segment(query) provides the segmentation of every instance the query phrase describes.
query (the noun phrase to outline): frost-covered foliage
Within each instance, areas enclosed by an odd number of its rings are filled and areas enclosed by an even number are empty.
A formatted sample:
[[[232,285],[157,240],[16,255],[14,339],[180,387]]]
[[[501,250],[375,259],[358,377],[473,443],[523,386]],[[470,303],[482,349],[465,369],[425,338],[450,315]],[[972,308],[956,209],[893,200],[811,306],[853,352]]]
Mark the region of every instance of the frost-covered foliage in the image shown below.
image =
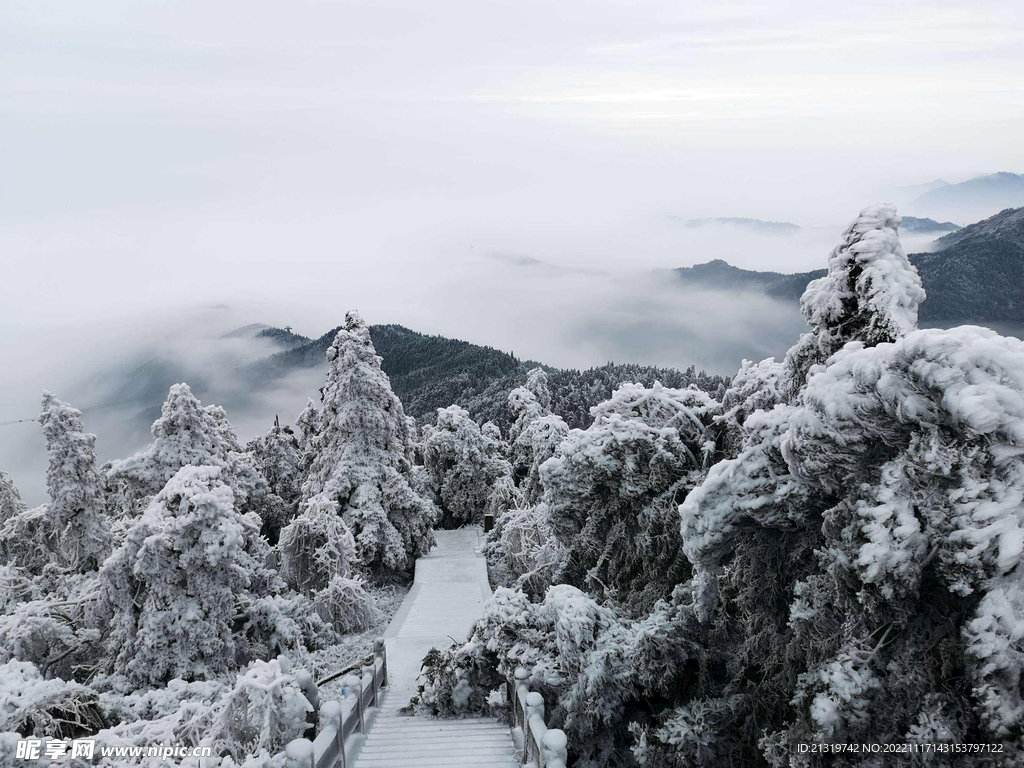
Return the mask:
[[[301,491],[301,481],[303,469],[303,453],[299,441],[291,427],[281,425],[275,416],[275,423],[269,432],[250,441],[246,446],[246,452],[251,456],[258,471],[267,484],[266,494],[254,500],[251,507],[262,519],[261,533],[272,543],[276,543],[281,530],[296,514]]]
[[[52,564],[42,577],[29,578],[29,573],[11,565],[0,567],[0,663],[15,660],[33,663],[44,677],[59,677],[72,680],[77,670],[93,667],[102,653],[100,631],[93,620],[92,607],[97,591],[96,575],[68,575],[60,565]]]
[[[919,275],[906,257],[898,236],[900,218],[892,204],[881,203],[864,208],[843,234],[842,239],[829,256],[828,275],[810,282],[801,299],[801,309],[811,328],[787,354],[786,390],[792,395],[803,385],[810,366],[822,363],[849,341],[860,341],[869,346],[894,340],[917,327],[918,307],[926,298]]]
[[[140,685],[157,685],[177,676],[187,680],[213,677],[237,666],[236,641],[233,629],[237,603],[255,577],[256,565],[245,547],[247,538],[259,536],[257,522],[235,510],[234,495],[220,467],[182,466],[131,528],[124,542],[103,565],[99,575],[110,624],[106,639],[111,670]]]
[[[283,530],[278,546],[280,554],[280,574],[292,589],[308,594],[324,589],[334,577],[347,577],[351,574],[353,564],[357,562],[355,541],[350,530],[338,512],[336,503],[317,497],[307,504],[301,514]]]
[[[291,427],[281,425],[275,417],[275,424],[267,433],[250,441],[246,446],[246,450],[252,457],[257,469],[266,481],[268,493],[277,495],[289,504],[298,500],[301,492],[302,464],[301,447],[299,441]]]
[[[723,412],[716,418],[716,422],[725,425],[727,432],[723,439],[724,449],[730,458],[735,456],[741,446],[744,434],[742,428],[748,416],[759,410],[770,411],[775,405],[786,401],[786,394],[781,388],[785,378],[785,365],[777,362],[771,357],[757,363],[747,360],[743,361],[739,370],[733,378],[728,388],[724,388],[720,400]]]
[[[378,614],[372,596],[367,592],[363,581],[359,578],[335,575],[327,585],[312,596],[314,610],[324,623],[340,635],[367,630],[376,620]]]
[[[548,508],[546,504],[540,503],[532,507],[508,509],[502,516],[496,518],[496,526],[488,536],[484,548],[492,582],[522,589],[532,596],[542,595],[555,579],[555,574],[565,561],[566,549],[553,534],[548,518]]]
[[[541,408],[546,412],[550,412],[552,398],[550,393],[548,376],[544,369],[537,367],[528,372],[525,387],[533,394]]]
[[[814,373],[793,404],[755,413],[745,421],[746,441],[737,458],[713,466],[707,481],[682,504],[685,550],[695,565],[693,609],[730,663],[731,717],[704,723],[715,754],[788,754],[801,742],[930,740],[1002,742],[1008,766],[1024,757],[1024,706],[1021,695],[1024,624],[1019,563],[1024,545],[1024,343],[966,326],[948,331],[926,330],[871,347],[851,342]],[[735,738],[755,717],[767,732],[760,744]],[[687,713],[707,696],[686,703]]]
[[[430,475],[432,487],[436,489],[439,504],[442,511],[441,526],[450,528],[473,522],[480,522],[497,485],[511,482],[512,473],[510,463],[501,456],[500,431],[496,439],[492,434],[485,436],[480,427],[469,418],[468,412],[458,406],[438,410],[436,423],[422,444],[424,465]]]
[[[58,559],[59,545],[58,532],[53,523],[46,505],[30,510],[24,503],[17,488],[7,474],[0,470],[0,563],[16,566],[33,574],[40,574],[44,567]]]
[[[232,489],[235,504],[242,510],[251,499],[264,495],[267,485],[258,472],[251,456],[243,451],[223,409],[218,406],[202,406],[186,384],[175,384],[170,389],[160,417],[153,424],[151,430],[154,441],[144,450],[129,458],[113,462],[107,474],[109,484],[123,483],[125,497],[143,505],[146,499],[158,493],[181,468],[188,466],[218,467],[222,470],[221,481]]]
[[[508,405],[516,420],[509,431],[510,449],[510,460],[515,481],[520,490],[522,504],[528,506],[536,504],[540,499],[543,490],[540,478],[540,465],[552,456],[559,443],[569,432],[569,428],[561,418],[552,414],[542,405],[537,396],[529,387],[518,387],[509,394]],[[546,377],[541,369],[536,369],[530,373],[533,385],[543,396],[546,391]]]
[[[14,512],[0,527],[0,562],[15,565],[35,575],[41,574],[46,567],[61,561],[60,550],[60,532],[54,525],[53,520],[48,511],[48,505],[44,505],[31,509],[23,508]]]
[[[302,483],[302,499],[308,502],[318,496],[336,504],[355,537],[357,552],[362,564],[374,572],[409,570],[416,557],[428,551],[433,544],[433,526],[439,513],[432,502],[416,494],[410,459],[412,452],[409,426],[400,403],[382,370],[365,324],[357,313],[350,312],[327,353],[329,368],[323,392],[320,431],[310,436],[310,448],[313,458]]]
[[[16,486],[7,473],[0,471],[0,526],[13,516],[27,509]]]
[[[300,448],[304,453],[311,445],[312,438],[320,432],[322,427],[322,415],[317,405],[312,399],[308,399],[306,405],[296,421],[296,425],[298,429],[298,441]]]
[[[98,755],[100,747],[147,747],[157,744],[178,744],[191,747],[210,746],[221,767],[244,766],[251,768],[284,768],[283,750],[289,741],[302,736],[312,709],[287,661],[281,657],[266,661],[256,660],[231,679],[203,682],[188,682],[175,678],[166,687],[127,695],[101,694],[100,699],[108,726],[90,736],[96,739]],[[126,765],[150,768],[169,764],[159,758],[130,758],[118,757],[99,763],[100,768],[115,768]],[[203,768],[210,759],[187,758],[179,765],[189,768]]]
[[[44,392],[42,413],[39,418],[46,441],[49,462],[47,472],[47,488],[51,501],[47,508],[53,530],[58,534],[60,554],[70,568],[83,572],[96,570],[110,551],[110,529],[103,512],[104,503],[102,482],[96,468],[95,435],[83,432],[80,411],[59,400],[51,392]]]
[[[19,661],[8,661],[0,665],[0,733],[36,734],[59,738],[75,738],[93,733],[104,725],[104,719],[97,694],[86,686],[58,679],[45,679],[33,663]]]
[[[681,549],[677,504],[717,456],[713,419],[722,407],[703,391],[666,389],[656,382],[653,388],[624,384],[610,400],[593,408],[594,421],[587,430],[573,430],[540,469],[550,528],[567,551],[554,580],[587,589],[591,594],[612,599],[632,612],[648,611],[657,600],[669,596],[673,587],[689,575],[689,565]]]

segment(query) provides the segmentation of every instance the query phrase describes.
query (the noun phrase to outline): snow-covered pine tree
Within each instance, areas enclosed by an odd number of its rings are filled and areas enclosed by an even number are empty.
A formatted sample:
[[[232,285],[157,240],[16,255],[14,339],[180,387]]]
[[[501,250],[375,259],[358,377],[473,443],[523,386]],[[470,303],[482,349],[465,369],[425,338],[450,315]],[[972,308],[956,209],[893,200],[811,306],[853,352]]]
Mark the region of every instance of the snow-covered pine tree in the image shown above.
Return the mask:
[[[252,457],[256,467],[267,483],[267,493],[251,505],[262,521],[261,533],[272,543],[276,542],[281,528],[296,515],[301,491],[301,482],[303,467],[302,450],[292,428],[288,426],[281,426],[276,416],[274,425],[266,434],[256,437],[246,445],[246,452]]]
[[[19,491],[11,478],[6,472],[0,471],[0,526],[9,519],[15,515],[27,509],[27,505],[23,502]]]
[[[148,498],[158,493],[181,468],[187,466],[216,466],[222,469],[221,481],[232,487],[234,503],[242,510],[254,498],[261,496],[266,492],[266,485],[250,455],[243,451],[223,409],[218,406],[202,406],[186,383],[171,386],[160,417],[153,424],[151,430],[154,441],[145,449],[129,458],[112,462],[107,475],[108,483],[124,483],[126,496],[138,504],[144,504]]]
[[[499,451],[491,439],[485,438],[480,428],[469,416],[468,412],[457,405],[438,410],[435,426],[422,446],[424,465],[431,476],[432,487],[436,488],[442,513],[440,524],[444,527],[454,527],[481,520],[496,485],[502,478],[511,478],[511,468],[508,462],[495,454]]]
[[[611,399],[591,409],[595,420],[587,430],[573,430],[539,470],[551,528],[567,551],[555,580],[582,588],[601,598],[612,598],[632,614],[647,613],[656,601],[667,597],[689,574],[689,563],[682,554],[677,504],[717,457],[715,418],[722,406],[703,391],[667,389],[656,382],[652,388],[627,383],[616,390]]]
[[[569,428],[559,416],[551,414],[538,398],[538,394],[550,403],[546,374],[541,368],[532,369],[528,377],[530,386],[519,387],[511,391],[508,397],[509,408],[515,420],[508,432],[511,444],[510,459],[514,478],[519,488],[522,505],[531,506],[540,501],[542,490],[539,468],[554,452],[560,442],[569,432]]]
[[[246,445],[246,452],[252,456],[258,470],[267,483],[267,492],[280,497],[290,504],[298,500],[302,490],[302,451],[299,441],[291,427],[282,425],[276,417],[268,433],[253,438]]]
[[[298,430],[298,441],[303,460],[303,470],[311,463],[312,457],[309,453],[313,439],[320,431],[322,426],[322,414],[313,399],[308,399],[306,405],[296,421],[296,426]]]
[[[44,392],[40,418],[48,451],[47,488],[51,501],[47,509],[54,531],[58,532],[60,552],[69,567],[82,573],[96,570],[110,552],[110,528],[103,511],[104,504],[102,482],[96,468],[95,435],[83,432],[80,411],[59,400],[51,392]]]
[[[123,543],[107,560],[99,572],[104,608],[110,627],[105,639],[112,672],[125,675],[135,685],[159,685],[177,676],[186,680],[211,678],[237,666],[236,640],[233,630],[237,605],[252,581],[257,566],[245,550],[247,538],[259,536],[254,517],[237,512],[232,488],[223,480],[227,472],[219,466],[183,466],[163,487],[140,518],[134,521]]]
[[[775,375],[761,376],[764,408],[746,416],[742,424],[743,442],[736,458],[718,463],[681,506],[684,547],[695,568],[689,610],[702,621],[688,636],[709,635],[705,652],[730,661],[729,685],[688,697],[647,743],[662,743],[661,759],[690,759],[702,749],[783,766],[797,744],[815,741],[1001,743],[1003,752],[992,765],[1016,765],[1024,758],[1024,612],[1019,561],[1024,550],[1020,504],[1024,488],[1024,343],[981,329],[913,330],[920,285],[893,238],[895,215],[886,205],[867,209],[835,253],[830,278],[809,287],[803,303],[814,328],[786,357],[791,389],[783,399],[770,395]],[[735,739],[755,722],[764,735],[756,742]],[[972,756],[950,756],[945,765],[974,765]],[[870,765],[870,758],[849,758],[850,766]],[[809,759],[812,766],[832,764],[823,757]],[[761,372],[776,370],[767,360]]]
[[[308,503],[318,496],[336,504],[355,537],[360,562],[373,571],[391,570],[408,571],[417,556],[428,552],[434,543],[433,528],[439,512],[432,502],[415,493],[410,461],[411,447],[408,424],[401,404],[381,368],[366,325],[356,312],[350,312],[327,352],[329,368],[322,396],[320,431],[310,438],[312,460],[302,483],[302,499]]]
[[[801,299],[801,309],[812,330],[804,334],[787,355],[786,391],[792,397],[803,384],[811,366],[822,363],[849,341],[861,341],[866,347],[892,341],[917,327],[918,307],[926,298],[919,275],[907,258],[898,236],[899,216],[894,205],[886,202],[866,207],[842,234],[842,241],[830,254],[827,275],[810,282]]]
[[[552,403],[552,399],[550,391],[548,373],[538,366],[527,373],[526,388],[533,394],[541,408],[546,412],[550,411]]]
[[[280,555],[280,573],[290,587],[313,599],[313,607],[324,621],[340,634],[366,629],[377,616],[373,598],[366,590],[363,581],[352,573],[358,562],[354,537],[338,511],[336,502],[327,500],[321,493],[306,505],[298,516],[282,531],[278,547]]]

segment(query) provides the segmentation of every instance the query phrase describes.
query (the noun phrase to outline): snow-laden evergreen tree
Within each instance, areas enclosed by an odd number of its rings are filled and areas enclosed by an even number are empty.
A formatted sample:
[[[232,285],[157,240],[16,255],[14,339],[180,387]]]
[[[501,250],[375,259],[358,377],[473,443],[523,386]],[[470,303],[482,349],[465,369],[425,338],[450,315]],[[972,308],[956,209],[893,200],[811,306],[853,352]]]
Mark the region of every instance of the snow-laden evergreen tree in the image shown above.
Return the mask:
[[[842,239],[829,256],[828,275],[810,282],[801,299],[801,309],[812,330],[804,334],[787,355],[786,389],[791,396],[802,386],[811,366],[822,363],[849,341],[859,341],[868,346],[892,341],[917,327],[918,307],[926,298],[919,275],[906,256],[898,236],[900,218],[892,204],[882,203],[865,208],[843,233]]]
[[[554,452],[560,442],[570,430],[561,417],[551,414],[549,408],[551,400],[546,372],[536,367],[528,374],[527,385],[512,390],[508,397],[508,406],[515,420],[509,430],[510,460],[516,482],[519,486],[523,505],[533,505],[539,501],[543,490],[540,481],[539,468]]]
[[[1020,691],[1024,638],[1017,563],[1024,548],[1024,461],[1024,344],[978,328],[914,331],[913,317],[921,294],[897,257],[887,269],[876,263],[867,312],[854,313],[848,284],[840,280],[810,286],[803,302],[822,320],[812,347],[805,336],[786,360],[818,364],[797,391],[782,399],[770,394],[775,376],[762,377],[765,409],[749,414],[742,424],[743,442],[736,458],[718,463],[682,506],[684,548],[695,567],[692,610],[709,636],[719,639],[710,649],[731,661],[730,683],[716,697],[710,690],[682,705],[653,737],[654,743],[676,741],[664,752],[681,759],[699,749],[757,756],[780,766],[800,742],[1001,742],[1004,756],[992,758],[992,765],[1012,765],[1024,759],[1024,709]],[[696,707],[720,711],[728,705],[729,716],[694,729]],[[885,228],[873,238],[887,247],[850,252],[901,254]],[[735,739],[755,718],[765,733],[757,743]],[[950,756],[945,765],[971,765],[968,757]],[[846,758],[849,765],[870,765],[870,757]],[[834,764],[823,758],[808,758],[810,765]]]
[[[147,498],[159,493],[166,483],[184,466],[216,466],[222,469],[221,481],[232,487],[234,503],[244,509],[250,501],[266,493],[266,483],[258,472],[251,456],[243,451],[223,409],[218,406],[202,406],[186,383],[171,386],[160,417],[153,424],[151,430],[154,441],[145,449],[129,458],[112,462],[107,475],[108,482],[125,484],[127,497],[142,505]]]
[[[6,472],[0,471],[0,526],[13,516],[22,512],[27,509],[27,505],[23,502],[19,491],[11,478]]]
[[[246,445],[246,451],[252,458],[257,469],[267,485],[266,494],[256,498],[250,507],[262,520],[261,534],[272,544],[277,542],[280,530],[297,514],[303,468],[303,457],[299,441],[291,427],[281,425],[276,416],[274,425],[266,434],[256,437]]]
[[[246,452],[251,455],[258,470],[267,482],[267,492],[277,495],[288,504],[297,501],[301,493],[301,448],[298,440],[291,427],[281,425],[276,417],[274,425],[266,434],[255,438],[246,445]]]
[[[364,566],[376,572],[409,570],[417,556],[427,553],[434,543],[433,528],[438,512],[434,504],[414,491],[412,467],[409,460],[412,450],[408,424],[401,404],[381,368],[366,325],[356,312],[350,312],[327,352],[329,368],[322,394],[321,430],[311,437],[312,461],[302,483],[302,501],[311,502],[318,496],[336,504],[355,537],[358,555]]]
[[[211,678],[237,666],[236,639],[233,629],[237,603],[254,578],[256,564],[246,550],[246,539],[258,536],[258,525],[253,517],[237,512],[232,487],[223,479],[227,472],[220,467],[187,465],[178,470],[129,530],[125,540],[100,569],[100,581],[109,622],[106,639],[111,671],[124,675],[135,685],[159,685],[177,676],[186,680]]]
[[[354,575],[353,569],[358,563],[354,537],[337,510],[337,504],[320,495],[314,498],[282,532],[278,545],[281,575],[290,587],[312,598],[314,608],[323,620],[341,634],[366,629],[377,615],[374,604],[361,579]]]
[[[668,597],[673,587],[687,578],[690,566],[681,549],[677,503],[718,456],[713,419],[722,406],[703,391],[667,389],[656,382],[652,389],[630,383],[617,389],[610,400],[593,408],[594,421],[587,430],[573,430],[539,470],[552,531],[568,550],[555,581],[578,586],[601,598],[611,598],[633,613],[650,609],[656,600]]]
[[[511,479],[511,465],[498,455],[500,448],[492,438],[486,438],[477,424],[469,416],[468,412],[457,405],[438,410],[436,424],[422,446],[424,465],[431,476],[433,487],[437,489],[438,499],[442,512],[440,523],[443,527],[454,527],[473,522],[480,522],[497,483],[504,479]]]
[[[296,426],[298,430],[298,442],[303,458],[303,468],[305,469],[313,458],[309,453],[315,436],[319,433],[322,427],[322,414],[313,399],[308,399],[306,405],[296,421]]]
[[[23,501],[16,486],[6,473],[0,472],[0,563],[13,566],[35,575],[40,574],[46,566],[61,559],[59,533],[50,515],[46,504],[31,510]]]
[[[550,411],[552,403],[552,399],[549,387],[549,379],[547,374],[542,368],[538,367],[533,369],[527,374],[526,387],[534,396],[542,409],[546,412]]]
[[[292,589],[308,594],[321,590],[336,576],[348,577],[357,561],[355,538],[338,512],[336,503],[317,496],[314,501],[306,505],[300,515],[283,530],[278,546],[280,554],[280,574]]]
[[[47,508],[53,529],[58,532],[60,552],[69,567],[82,573],[96,570],[110,551],[110,528],[103,511],[104,503],[102,482],[96,468],[95,435],[83,432],[80,411],[59,400],[51,392],[43,392],[42,412],[39,418],[46,441],[48,455],[47,488],[51,501]]]

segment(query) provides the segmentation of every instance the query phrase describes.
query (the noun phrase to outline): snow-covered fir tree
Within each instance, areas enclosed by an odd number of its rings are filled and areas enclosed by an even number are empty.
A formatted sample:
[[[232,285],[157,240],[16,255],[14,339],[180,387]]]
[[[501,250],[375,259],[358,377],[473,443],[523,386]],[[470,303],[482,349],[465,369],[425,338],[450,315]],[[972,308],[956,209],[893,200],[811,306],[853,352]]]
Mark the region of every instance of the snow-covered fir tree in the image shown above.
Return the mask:
[[[594,423],[586,430],[572,430],[540,469],[549,524],[567,553],[554,580],[587,589],[591,594],[612,599],[634,611],[648,611],[656,600],[668,597],[673,587],[689,575],[689,564],[681,549],[677,504],[717,457],[716,432],[713,420],[722,407],[703,391],[666,389],[657,383],[651,388],[624,384],[609,400],[593,409]]]
[[[21,494],[11,478],[6,472],[0,471],[0,525],[15,515],[25,510],[27,506],[22,500]]]
[[[276,416],[274,425],[266,434],[256,437],[246,445],[246,453],[251,456],[258,471],[267,484],[266,494],[257,496],[249,506],[262,520],[261,532],[271,544],[276,543],[281,529],[297,514],[303,468],[303,456],[299,441],[291,427],[281,425]]]
[[[186,383],[172,385],[159,417],[150,428],[154,441],[145,449],[129,458],[112,462],[107,473],[108,483],[124,483],[126,496],[130,503],[144,504],[148,498],[160,492],[164,486],[183,466],[216,466],[222,469],[221,481],[231,487],[235,504],[242,510],[252,500],[266,493],[266,484],[257,469],[252,457],[242,449],[223,409],[217,405],[203,406]]]
[[[823,363],[847,342],[857,340],[868,346],[892,341],[917,327],[918,307],[926,298],[919,275],[907,258],[898,236],[899,216],[893,204],[883,203],[864,208],[843,233],[842,239],[829,256],[827,276],[811,281],[801,299],[801,309],[812,330],[804,334],[786,356],[787,374],[784,387],[791,396],[802,386],[811,366]]]
[[[69,567],[80,572],[95,571],[110,551],[110,527],[103,512],[104,504],[102,482],[96,468],[95,435],[84,432],[81,420],[81,412],[56,398],[51,392],[44,392],[40,419],[46,442],[48,455],[47,488],[51,501],[47,508],[52,527],[59,537],[60,553]]]
[[[472,522],[480,522],[497,483],[511,477],[511,465],[499,455],[501,449],[492,436],[485,437],[479,425],[470,418],[468,412],[458,406],[438,410],[436,422],[422,446],[423,460],[438,496],[437,500],[442,511],[440,523],[443,527],[455,527]]]
[[[237,511],[233,492],[221,467],[187,465],[178,470],[129,530],[125,540],[102,566],[100,580],[109,627],[106,639],[111,670],[138,685],[157,685],[176,677],[191,680],[214,677],[238,666],[237,640],[233,629],[238,601],[252,583],[257,566],[246,549],[246,540],[259,536],[256,520]]]
[[[356,312],[350,312],[327,352],[329,368],[323,392],[319,431],[310,437],[312,460],[302,482],[302,500],[309,503],[322,494],[324,500],[335,503],[355,537],[359,559],[369,570],[407,571],[418,556],[427,552],[434,543],[433,528],[439,512],[433,503],[417,494],[410,460],[413,450],[407,421],[401,404],[381,368],[366,325]]]

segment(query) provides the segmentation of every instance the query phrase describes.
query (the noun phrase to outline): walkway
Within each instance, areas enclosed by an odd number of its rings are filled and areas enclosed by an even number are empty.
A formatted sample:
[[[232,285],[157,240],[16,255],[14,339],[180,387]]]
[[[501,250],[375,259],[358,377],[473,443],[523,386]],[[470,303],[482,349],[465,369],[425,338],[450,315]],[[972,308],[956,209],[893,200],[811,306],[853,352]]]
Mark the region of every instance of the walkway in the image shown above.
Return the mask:
[[[518,768],[509,727],[490,718],[444,720],[399,715],[397,710],[407,705],[416,688],[416,680],[422,660],[431,647],[445,648],[466,638],[485,601],[491,595],[483,556],[476,554],[480,529],[471,528],[454,531],[436,531],[437,546],[426,556],[417,561],[413,587],[385,633],[389,678],[384,699],[355,762],[355,768],[416,768],[434,766]]]

